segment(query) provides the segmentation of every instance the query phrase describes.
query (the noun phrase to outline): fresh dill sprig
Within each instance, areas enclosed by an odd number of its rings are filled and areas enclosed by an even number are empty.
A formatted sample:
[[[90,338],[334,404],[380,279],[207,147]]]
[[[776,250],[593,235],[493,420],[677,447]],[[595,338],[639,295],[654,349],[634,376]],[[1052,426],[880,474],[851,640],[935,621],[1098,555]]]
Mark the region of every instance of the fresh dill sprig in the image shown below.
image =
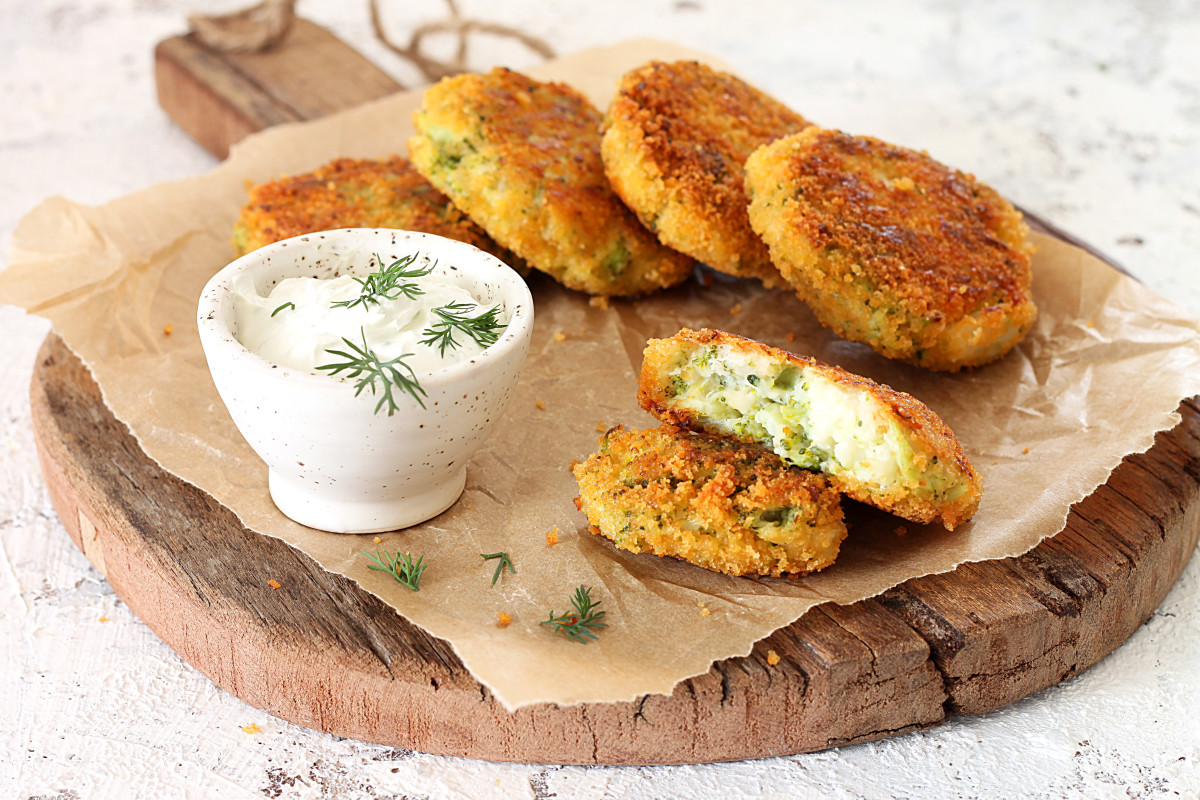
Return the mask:
[[[481,553],[480,555],[485,561],[499,558],[499,563],[494,573],[491,583],[494,587],[506,566],[512,574],[516,574],[515,568],[506,552],[498,552],[491,554],[485,554]]]
[[[387,361],[382,361],[367,345],[364,329],[360,328],[362,347],[347,339],[342,339],[352,352],[330,349],[324,352],[347,359],[345,363],[333,363],[316,366],[317,370],[329,370],[331,375],[336,375],[346,369],[349,378],[359,378],[355,385],[356,398],[365,388],[370,387],[372,394],[377,394],[376,380],[382,386],[382,396],[374,409],[377,414],[386,404],[389,417],[399,409],[393,394],[394,387],[411,395],[421,407],[425,408],[421,395],[427,394],[419,382],[412,367],[402,360],[413,354],[406,353]]]
[[[607,624],[602,621],[607,612],[595,610],[601,601],[592,602],[590,598],[590,588],[580,585],[576,590],[572,599],[573,610],[556,616],[551,609],[549,619],[539,624],[555,626],[555,630],[562,632],[574,641],[585,644],[590,640],[598,640],[595,629],[607,627]]]
[[[466,312],[474,308],[473,304],[465,302],[458,302],[432,309],[431,313],[441,319],[423,331],[421,344],[438,346],[439,354],[444,357],[447,347],[457,348],[461,345],[454,339],[455,331],[460,331],[472,339],[483,348],[496,342],[506,325],[497,318],[499,305],[470,317]]]
[[[360,304],[366,307],[371,303],[380,304],[383,299],[394,300],[401,294],[411,300],[424,292],[416,282],[403,282],[404,279],[424,277],[432,271],[435,265],[431,263],[425,267],[414,267],[410,269],[418,254],[413,253],[385,266],[381,257],[377,253],[374,260],[381,266],[378,271],[370,273],[366,279],[354,278],[362,287],[359,297],[353,300],[334,301],[330,306],[334,308],[352,308]]]
[[[370,569],[389,573],[397,582],[413,591],[419,591],[419,584],[421,576],[427,566],[420,555],[414,563],[412,556],[408,553],[401,555],[398,550],[393,556],[384,551],[377,549],[376,554],[373,555],[364,550],[360,551],[376,563],[369,565]]]
[[[285,309],[290,307],[291,309],[295,310],[296,306],[295,306],[294,302],[289,301],[282,304],[275,309],[270,315],[272,318],[277,314]]]

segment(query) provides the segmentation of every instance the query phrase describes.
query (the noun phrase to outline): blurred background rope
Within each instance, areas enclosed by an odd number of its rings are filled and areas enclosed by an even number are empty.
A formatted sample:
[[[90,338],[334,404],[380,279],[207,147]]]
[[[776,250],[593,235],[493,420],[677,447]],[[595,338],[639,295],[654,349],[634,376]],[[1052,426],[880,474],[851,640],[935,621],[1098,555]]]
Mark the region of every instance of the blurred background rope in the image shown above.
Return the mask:
[[[369,0],[372,27],[379,40],[391,51],[414,64],[429,82],[467,71],[468,45],[471,34],[485,34],[514,39],[545,59],[556,55],[548,43],[519,29],[498,23],[463,18],[455,0],[445,0],[450,13],[448,18],[420,25],[413,30],[406,45],[398,44],[385,29],[379,0]],[[189,20],[191,30],[202,43],[216,50],[244,52],[261,52],[279,45],[291,30],[298,0],[265,0],[257,5],[224,15],[190,15]],[[425,54],[422,48],[429,35],[448,33],[457,36],[457,46],[453,59],[442,61]]]

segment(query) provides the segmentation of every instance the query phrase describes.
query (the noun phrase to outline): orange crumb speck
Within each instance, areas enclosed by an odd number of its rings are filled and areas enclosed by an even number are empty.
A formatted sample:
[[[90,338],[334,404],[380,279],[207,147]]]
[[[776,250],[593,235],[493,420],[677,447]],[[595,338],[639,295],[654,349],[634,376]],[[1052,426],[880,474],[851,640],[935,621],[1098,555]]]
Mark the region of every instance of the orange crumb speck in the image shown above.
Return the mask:
[[[786,341],[790,342],[794,342],[796,338],[795,332],[789,332],[786,337]]]
[[[559,539],[559,526],[555,526],[546,532],[546,541],[548,545],[554,545],[558,543]]]
[[[378,544],[382,541],[380,537],[377,536],[373,538],[374,543]]]
[[[1090,320],[1086,323],[1086,324],[1088,328],[1093,328],[1096,326],[1095,325],[1094,321]]]
[[[767,661],[769,665],[774,666],[778,664],[781,660],[779,655],[772,649],[767,651]]]
[[[101,622],[105,622],[109,621],[109,618],[105,615],[103,615],[99,617],[98,621]]]
[[[546,410],[546,406],[544,402],[538,399],[535,404],[538,410]]]
[[[903,536],[908,533],[908,529],[905,526],[901,525],[894,529],[895,534],[899,536]]]
[[[277,589],[281,588],[281,584],[275,579],[270,579],[266,584],[273,589]]]
[[[1028,446],[1024,448],[1023,448],[1022,452],[1023,454],[1027,454],[1030,452],[1030,448]]]
[[[241,726],[242,731],[247,734],[256,734],[261,732],[262,728],[255,723],[250,724],[245,726]]]
[[[742,311],[742,303],[735,303],[729,310],[730,315],[739,315]]]
[[[553,334],[553,338],[556,342],[560,342],[565,341],[566,335],[560,331]]]
[[[993,465],[997,465],[998,463],[998,459],[993,459],[991,463]]]
[[[607,429],[605,422],[601,420],[596,424],[595,430],[602,433],[606,431]]]
[[[497,612],[498,622],[498,627],[506,627],[510,625],[511,621],[511,617],[508,613],[502,612]]]
[[[163,330],[164,335],[169,336],[173,333],[174,327],[170,324],[166,324]]]
[[[589,301],[590,306],[603,310],[609,310],[609,300],[607,296],[592,296]]]

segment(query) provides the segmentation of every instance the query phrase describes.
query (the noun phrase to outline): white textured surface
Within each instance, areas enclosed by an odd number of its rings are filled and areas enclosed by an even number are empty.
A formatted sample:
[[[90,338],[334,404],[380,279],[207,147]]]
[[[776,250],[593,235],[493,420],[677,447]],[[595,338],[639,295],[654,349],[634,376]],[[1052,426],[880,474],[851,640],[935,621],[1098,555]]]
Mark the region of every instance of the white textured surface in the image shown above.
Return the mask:
[[[0,798],[188,797],[373,798],[534,797],[1143,798],[1200,797],[1200,561],[1194,560],[1158,612],[1116,653],[1075,679],[1000,711],[895,739],[818,754],[724,765],[663,768],[548,768],[439,758],[336,739],[275,720],[224,693],[181,661],[128,611],[68,540],[46,499],[32,444],[26,386],[44,324],[0,307],[5,355],[0,368],[0,637]],[[717,2],[713,0],[491,3],[462,1],[468,15],[519,25],[566,51],[638,36],[666,38],[712,53],[816,121],[921,148],[996,185],[1012,199],[1113,255],[1150,286],[1200,314],[1200,6],[1193,2],[1001,3]],[[214,163],[163,115],[154,100],[151,54],[155,42],[182,29],[186,12],[239,6],[170,0],[66,0],[52,4],[0,0],[0,242],[4,249],[19,216],[49,194],[99,203],[156,182],[207,171]],[[365,0],[301,0],[300,12],[336,31],[404,82],[414,74],[372,40]],[[478,69],[502,61],[518,68],[534,60],[516,46],[480,39],[473,51]],[[441,3],[383,1],[392,27],[442,15]]]

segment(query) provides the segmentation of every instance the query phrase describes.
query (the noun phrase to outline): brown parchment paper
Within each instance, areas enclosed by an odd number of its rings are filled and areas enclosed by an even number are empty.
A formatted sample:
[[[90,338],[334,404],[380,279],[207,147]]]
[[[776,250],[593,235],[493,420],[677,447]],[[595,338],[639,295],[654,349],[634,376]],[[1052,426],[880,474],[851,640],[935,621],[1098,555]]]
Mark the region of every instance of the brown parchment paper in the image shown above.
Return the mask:
[[[624,701],[646,693],[669,693],[678,681],[706,671],[714,660],[748,653],[754,643],[823,601],[851,603],[918,575],[951,570],[962,562],[1019,555],[1062,528],[1070,506],[1101,484],[1124,455],[1148,449],[1156,432],[1176,425],[1179,401],[1200,392],[1200,322],[1078,249],[1041,236],[1034,264],[1038,324],[1023,344],[999,363],[957,375],[933,374],[884,360],[823,330],[799,301],[784,292],[720,278],[709,288],[694,284],[636,301],[613,301],[607,310],[535,276],[536,325],[529,361],[500,430],[469,466],[467,491],[453,508],[425,525],[382,536],[381,547],[424,555],[429,565],[417,594],[368,569],[360,548],[375,549],[371,537],[326,534],[294,524],[274,509],[266,489],[266,470],[235,429],[211,383],[194,324],[195,303],[205,281],[231,258],[230,229],[245,198],[244,182],[309,170],[337,156],[377,157],[403,151],[418,93],[407,93],[314,123],[275,128],[247,141],[210,175],[157,186],[97,208],[50,198],[24,219],[15,233],[10,268],[0,276],[0,299],[51,319],[55,330],[91,369],[109,406],[131,429],[150,458],[233,509],[251,529],[283,539],[330,570],[347,575],[424,629],[449,641],[470,671],[509,709],[540,702]],[[646,338],[669,335],[683,326],[721,328],[819,358],[911,393],[931,406],[956,432],[983,477],[985,492],[977,518],[953,533],[906,523],[863,507],[848,508],[852,530],[835,567],[801,580],[748,580],[716,575],[677,561],[626,553],[587,532],[567,465],[593,451],[600,429],[618,423],[639,427],[654,424],[635,404],[635,378]],[[605,107],[621,73],[651,58],[709,57],[672,45],[642,40],[561,59],[529,72],[572,83]],[[579,584],[590,585],[610,624],[595,644],[579,645],[538,625],[552,609],[562,612]],[[490,586],[494,565],[478,554],[507,551],[519,571]],[[561,541],[550,547],[544,534],[556,526]],[[511,627],[497,627],[497,612],[511,614]]]

